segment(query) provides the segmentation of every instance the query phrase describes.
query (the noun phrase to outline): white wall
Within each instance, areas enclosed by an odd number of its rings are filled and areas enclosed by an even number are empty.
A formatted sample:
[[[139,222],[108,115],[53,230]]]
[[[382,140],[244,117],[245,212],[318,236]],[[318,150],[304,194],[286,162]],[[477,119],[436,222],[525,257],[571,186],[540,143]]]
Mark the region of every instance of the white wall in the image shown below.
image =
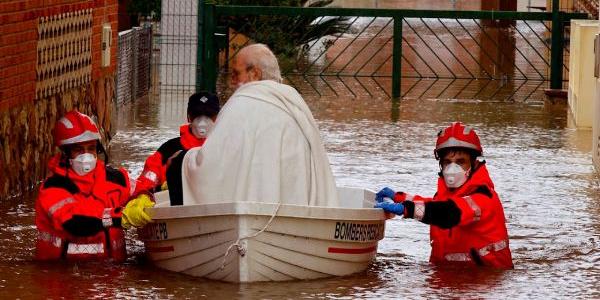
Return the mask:
[[[593,119],[593,111],[595,96],[595,87],[596,81],[594,77],[594,59],[594,39],[598,31],[599,24],[597,20],[571,20],[569,71],[569,83],[568,94],[569,110],[573,118],[576,127],[580,129],[592,129]]]

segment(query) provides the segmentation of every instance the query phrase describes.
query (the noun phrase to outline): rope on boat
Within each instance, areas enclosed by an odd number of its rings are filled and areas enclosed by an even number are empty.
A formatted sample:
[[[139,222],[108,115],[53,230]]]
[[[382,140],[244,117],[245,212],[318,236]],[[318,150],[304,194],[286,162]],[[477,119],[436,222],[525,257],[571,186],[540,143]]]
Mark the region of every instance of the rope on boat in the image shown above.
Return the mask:
[[[279,202],[276,208],[271,216],[269,220],[261,230],[249,236],[239,238],[232,244],[228,247],[223,257],[223,260],[221,265],[219,269],[220,270],[224,269],[224,268],[226,264],[226,259],[229,254],[231,250],[234,246],[237,248],[238,253],[242,256],[245,254],[245,250],[240,243],[243,240],[252,238],[256,237],[265,231],[270,225],[274,219],[278,212],[283,202]]]

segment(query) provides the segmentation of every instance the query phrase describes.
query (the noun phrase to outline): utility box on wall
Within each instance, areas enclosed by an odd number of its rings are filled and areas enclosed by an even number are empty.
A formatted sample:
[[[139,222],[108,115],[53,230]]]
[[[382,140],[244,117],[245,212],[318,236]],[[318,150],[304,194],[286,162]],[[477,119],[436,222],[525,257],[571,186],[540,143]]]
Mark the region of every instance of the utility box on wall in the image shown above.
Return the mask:
[[[594,77],[594,65],[589,62],[594,61],[594,39],[599,30],[599,20],[571,20],[570,48],[569,69],[569,80],[568,95],[569,111],[573,118],[575,125],[578,129],[592,129],[594,100],[596,93],[596,81]]]
[[[110,24],[104,24],[102,27],[102,40],[101,51],[102,55],[101,64],[102,67],[106,67],[110,66],[111,55],[110,50],[111,52],[112,40],[112,29]]]

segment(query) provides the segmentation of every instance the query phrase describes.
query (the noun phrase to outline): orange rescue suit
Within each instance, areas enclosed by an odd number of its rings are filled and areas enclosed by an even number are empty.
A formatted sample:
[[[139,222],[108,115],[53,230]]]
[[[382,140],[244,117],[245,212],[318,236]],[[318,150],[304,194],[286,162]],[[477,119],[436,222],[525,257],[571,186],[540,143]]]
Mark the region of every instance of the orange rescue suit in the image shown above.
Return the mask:
[[[131,186],[127,172],[123,169],[118,170],[105,165],[103,161],[98,160],[95,169],[84,176],[80,176],[72,170],[68,170],[62,161],[60,155],[56,155],[49,161],[49,169],[52,173],[41,186],[35,207],[36,211],[35,221],[38,229],[38,236],[36,248],[36,260],[56,260],[61,258],[79,260],[111,258],[117,261],[125,261],[126,255],[124,233],[121,227],[121,207],[125,206],[131,194]]]
[[[199,147],[203,145],[206,139],[204,138],[197,138],[191,133],[190,124],[185,124],[180,127],[180,137],[171,139],[160,146],[158,150],[146,159],[143,171],[138,178],[136,184],[136,190],[134,194],[138,194],[147,191],[152,192],[159,191],[161,186],[166,180],[167,160],[178,151],[183,150],[188,150],[195,147]]]
[[[438,190],[432,199],[419,196],[412,196],[402,193],[397,193],[394,200],[398,202],[403,202],[405,206],[404,217],[414,218],[430,225],[430,235],[432,251],[430,261],[435,263],[458,262],[488,266],[504,269],[511,269],[513,266],[505,220],[503,207],[488,173],[485,162],[481,162],[472,175],[462,186],[452,191],[447,188],[443,178],[438,178]]]

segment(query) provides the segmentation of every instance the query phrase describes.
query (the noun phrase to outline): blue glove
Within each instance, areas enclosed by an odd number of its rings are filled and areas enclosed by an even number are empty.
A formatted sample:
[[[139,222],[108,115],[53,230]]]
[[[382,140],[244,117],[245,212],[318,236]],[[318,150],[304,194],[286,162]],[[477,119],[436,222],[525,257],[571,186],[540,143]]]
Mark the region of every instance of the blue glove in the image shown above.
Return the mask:
[[[375,201],[378,203],[380,203],[385,202],[384,198],[388,198],[392,200],[393,201],[394,199],[395,193],[396,195],[395,191],[387,187],[385,187],[376,193]]]
[[[373,207],[377,208],[381,208],[386,212],[392,213],[398,215],[403,215],[404,207],[402,203],[393,203],[379,202]]]

